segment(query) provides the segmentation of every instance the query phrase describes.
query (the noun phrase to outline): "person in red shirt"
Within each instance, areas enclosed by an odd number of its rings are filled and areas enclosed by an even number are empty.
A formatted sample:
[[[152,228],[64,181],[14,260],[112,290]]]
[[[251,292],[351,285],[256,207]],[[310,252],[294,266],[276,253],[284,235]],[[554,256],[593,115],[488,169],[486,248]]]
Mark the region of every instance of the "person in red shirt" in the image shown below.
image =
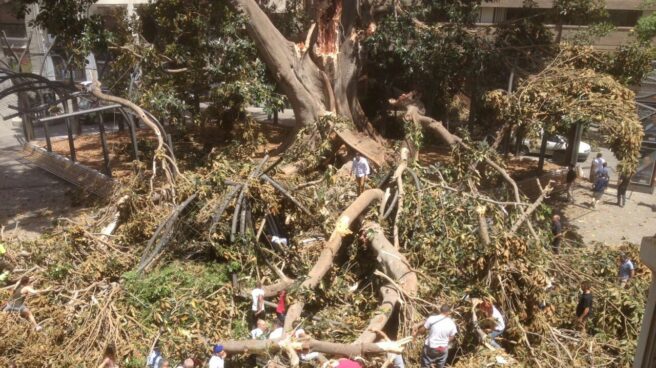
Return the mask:
[[[282,325],[284,325],[285,318],[286,312],[286,307],[287,303],[286,296],[286,292],[287,291],[283,290],[279,292],[278,297],[279,295],[279,300],[276,309],[276,313],[278,318]]]

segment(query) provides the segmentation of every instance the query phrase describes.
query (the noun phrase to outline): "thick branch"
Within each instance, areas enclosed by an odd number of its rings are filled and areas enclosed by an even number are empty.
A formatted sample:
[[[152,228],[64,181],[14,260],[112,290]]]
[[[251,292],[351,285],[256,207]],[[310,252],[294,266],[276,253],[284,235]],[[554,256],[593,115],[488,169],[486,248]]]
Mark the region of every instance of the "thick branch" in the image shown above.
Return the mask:
[[[440,122],[427,116],[423,115],[425,110],[418,96],[415,92],[403,94],[397,99],[389,99],[390,105],[407,108],[405,118],[410,121],[420,124],[425,129],[429,130],[434,134],[441,138],[444,142],[452,146],[458,145],[467,150],[472,149],[459,137],[450,133]],[[491,167],[500,174],[503,178],[513,189],[514,198],[516,203],[521,203],[521,198],[518,187],[516,183],[505,170],[487,156],[483,160]],[[539,239],[529,220],[526,224],[534,238]],[[519,211],[523,216],[525,212],[517,205]]]
[[[363,213],[371,203],[377,200],[382,200],[384,193],[381,189],[370,189],[363,192],[338,218],[335,228],[328,241],[326,242],[322,251],[313,267],[308,274],[308,278],[301,284],[301,289],[310,290],[316,288],[321,280],[332,266],[335,257],[341,247],[343,237],[350,233],[349,228],[353,221]],[[291,305],[288,311],[285,321],[285,331],[291,331],[296,321],[300,318],[304,305],[304,301],[300,300],[296,303]]]
[[[366,233],[367,238],[371,247],[377,255],[377,260],[382,267],[384,273],[391,277],[402,290],[406,294],[412,296],[416,295],[418,286],[417,274],[410,268],[407,259],[389,242],[385,236],[382,228],[378,224],[369,222],[362,227]],[[376,331],[382,330],[386,324],[400,298],[399,292],[394,288],[387,286],[383,286],[380,291],[383,296],[382,302],[377,311],[377,313],[370,321],[368,326],[365,330],[354,343],[373,342],[376,338]]]
[[[402,345],[408,342],[406,340],[396,342],[362,343],[363,344],[343,344],[311,339],[303,341],[278,340],[242,340],[221,342],[225,351],[229,354],[235,354],[246,353],[257,354],[276,353],[289,347],[295,350],[308,350],[334,356],[340,356],[351,357],[375,354],[381,354],[389,352],[396,353],[401,353],[403,350]]]
[[[511,229],[511,233],[515,233],[517,231],[524,221],[526,221],[531,214],[536,210],[546,197],[552,190],[551,183],[549,183],[542,191],[540,195],[532,205],[528,207],[522,215],[512,227]],[[538,186],[539,184],[539,179],[535,179],[538,180]]]

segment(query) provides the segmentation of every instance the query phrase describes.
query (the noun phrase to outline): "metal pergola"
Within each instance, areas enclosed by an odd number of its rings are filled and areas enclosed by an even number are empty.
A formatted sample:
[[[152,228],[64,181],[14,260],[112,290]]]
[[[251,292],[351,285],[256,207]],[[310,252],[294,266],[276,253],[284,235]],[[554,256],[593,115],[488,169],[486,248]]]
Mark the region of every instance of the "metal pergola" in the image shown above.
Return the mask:
[[[5,120],[20,116],[22,121],[24,135],[27,143],[35,139],[35,128],[43,128],[47,151],[52,153],[52,147],[50,126],[53,122],[64,120],[66,126],[69,149],[69,157],[72,162],[77,161],[73,127],[73,121],[79,117],[94,114],[98,116],[98,130],[101,143],[104,165],[104,174],[111,178],[112,174],[105,125],[102,113],[108,111],[118,111],[127,123],[132,147],[132,158],[138,161],[139,155],[136,130],[138,121],[130,110],[118,104],[102,105],[102,102],[84,90],[79,88],[70,82],[52,81],[40,75],[29,73],[20,73],[0,68],[0,84],[10,80],[12,85],[0,91],[0,100],[12,95],[18,95],[19,106],[8,106],[18,112],[3,117]],[[94,102],[100,106],[82,110],[70,111],[69,102],[73,102],[74,110],[77,105],[77,98],[84,98]],[[147,115],[164,131],[162,124],[146,110]],[[52,110],[57,110],[61,107],[62,114],[54,114]],[[167,139],[170,146],[170,136],[167,134]],[[118,131],[122,130],[121,123]],[[52,99],[53,94],[56,98]]]

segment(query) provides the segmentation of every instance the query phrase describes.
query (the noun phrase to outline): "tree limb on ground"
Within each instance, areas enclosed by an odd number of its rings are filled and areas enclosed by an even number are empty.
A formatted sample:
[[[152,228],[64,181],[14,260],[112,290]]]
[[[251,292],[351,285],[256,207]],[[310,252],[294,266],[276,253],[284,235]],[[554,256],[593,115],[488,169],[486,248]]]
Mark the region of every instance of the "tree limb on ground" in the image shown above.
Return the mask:
[[[382,228],[378,223],[368,222],[363,225],[363,230],[369,245],[374,251],[377,257],[377,261],[381,265],[383,272],[393,279],[402,289],[406,295],[415,296],[418,289],[418,281],[416,273],[409,267],[407,259],[389,242],[385,236]],[[398,291],[392,287],[388,286],[382,286],[381,291],[383,299],[375,315],[370,321],[367,327],[354,343],[372,342],[376,340],[377,335],[376,331],[382,330],[387,323],[394,309],[395,305],[399,303],[400,299],[400,295]]]
[[[338,252],[341,247],[343,237],[351,233],[349,228],[353,221],[361,215],[368,207],[373,202],[382,200],[384,196],[384,192],[379,189],[368,189],[361,194],[338,218],[334,230],[329,239],[325,244],[318,258],[313,267],[308,273],[308,277],[301,285],[301,290],[311,290],[317,287],[320,281],[330,269]],[[299,300],[289,307],[285,320],[284,331],[291,331],[295,323],[300,317],[305,304],[303,300]]]

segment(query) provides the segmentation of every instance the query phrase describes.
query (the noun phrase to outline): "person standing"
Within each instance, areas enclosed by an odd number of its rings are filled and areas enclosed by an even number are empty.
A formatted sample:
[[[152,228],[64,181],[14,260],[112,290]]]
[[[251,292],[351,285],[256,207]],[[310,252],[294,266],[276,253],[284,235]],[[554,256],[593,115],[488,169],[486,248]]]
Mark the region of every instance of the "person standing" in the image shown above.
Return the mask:
[[[617,202],[618,206],[623,207],[624,207],[626,200],[626,193],[628,189],[628,187],[630,183],[631,176],[623,173],[620,177],[618,181],[617,194]]]
[[[442,368],[445,366],[448,356],[448,350],[449,344],[453,339],[457,333],[457,326],[450,317],[451,308],[447,305],[443,305],[440,309],[440,314],[429,316],[423,324],[416,325],[413,335],[414,339],[420,334],[429,333],[425,340],[421,356],[421,367],[426,368],[433,367]]]
[[[286,290],[283,290],[278,293],[279,298],[278,303],[276,309],[276,314],[281,324],[284,324],[286,312],[286,306],[287,302],[286,297],[287,297]]]
[[[573,191],[574,189],[577,176],[576,170],[574,165],[570,164],[566,176],[566,188],[567,198],[568,202],[573,203],[574,203]]]
[[[560,246],[563,234],[562,227],[561,219],[559,215],[553,215],[552,220],[551,229],[553,237],[552,244],[552,252],[555,254],[559,254]]]
[[[609,181],[608,172],[606,168],[602,166],[602,169],[598,170],[595,181],[593,191],[593,196],[591,206],[594,210],[598,202],[600,202],[606,189],[607,189]]]
[[[252,320],[251,325],[256,325],[259,319],[264,319],[265,315],[264,306],[264,291],[262,287],[262,282],[258,280],[256,287],[252,290],[251,294],[252,298]]]
[[[36,322],[35,318],[29,308],[27,307],[26,302],[27,297],[50,291],[50,288],[42,290],[35,290],[30,285],[30,278],[27,276],[23,276],[16,285],[8,302],[4,309],[5,312],[14,313],[18,313],[23,318],[31,322],[36,332],[43,330],[42,327]]]
[[[589,177],[590,182],[594,184],[596,180],[596,176],[597,172],[602,166],[606,161],[605,160],[602,156],[602,153],[598,153],[595,159],[593,159],[591,166]]]
[[[591,292],[591,287],[589,281],[582,281],[581,288],[582,292],[579,298],[579,301],[576,310],[577,323],[580,330],[585,331],[586,323],[591,318],[593,309],[593,296]]]
[[[635,275],[635,268],[632,262],[626,254],[622,253],[620,257],[618,276],[618,280],[621,287],[625,288],[630,279],[632,279]]]
[[[365,183],[367,179],[370,174],[370,167],[367,159],[360,154],[360,153],[356,151],[354,160],[353,158],[351,173],[355,175],[356,181],[358,188],[358,196],[364,191]]]
[[[223,346],[221,345],[215,345],[213,348],[213,353],[209,361],[209,368],[224,368],[224,361],[227,354],[226,353]]]

